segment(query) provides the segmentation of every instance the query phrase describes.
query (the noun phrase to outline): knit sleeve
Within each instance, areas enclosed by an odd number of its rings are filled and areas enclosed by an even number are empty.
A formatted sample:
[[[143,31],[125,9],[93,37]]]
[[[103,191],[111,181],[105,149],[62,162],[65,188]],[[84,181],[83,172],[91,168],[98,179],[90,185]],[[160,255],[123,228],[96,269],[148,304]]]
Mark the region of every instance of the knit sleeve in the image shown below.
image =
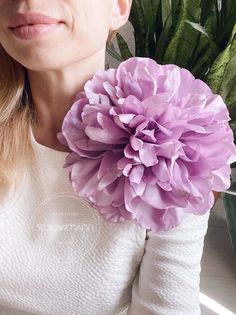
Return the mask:
[[[201,315],[199,298],[200,284],[201,260],[203,251],[204,239],[208,226],[208,222],[210,211],[202,215],[198,216],[190,213],[186,216],[179,226],[168,231],[156,232],[148,230],[144,253],[140,267],[132,286],[132,296],[130,305],[126,315]]]

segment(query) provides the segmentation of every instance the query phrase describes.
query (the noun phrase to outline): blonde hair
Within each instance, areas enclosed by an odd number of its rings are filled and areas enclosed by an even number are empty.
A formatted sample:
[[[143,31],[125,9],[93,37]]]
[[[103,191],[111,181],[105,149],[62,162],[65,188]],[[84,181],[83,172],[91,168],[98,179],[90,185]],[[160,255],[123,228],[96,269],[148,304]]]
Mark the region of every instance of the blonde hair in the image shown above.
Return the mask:
[[[29,137],[29,127],[33,120],[33,111],[29,101],[27,78],[27,73],[25,68],[8,55],[0,44],[0,127],[0,141],[1,145],[0,160],[0,198],[2,199],[7,190],[11,187],[13,183],[16,183],[16,179],[20,177],[17,173],[21,168],[21,165],[31,156],[32,150]]]
[[[37,119],[33,106],[32,98],[30,90],[27,72],[26,68],[20,64],[7,54],[0,44],[0,141],[1,145],[0,158],[0,202],[7,192],[13,185],[17,187],[17,180],[21,178],[19,172],[22,170],[28,159],[32,157],[33,150],[32,149],[30,138],[29,128],[34,125]],[[109,32],[107,41],[107,45],[109,45],[118,31]]]

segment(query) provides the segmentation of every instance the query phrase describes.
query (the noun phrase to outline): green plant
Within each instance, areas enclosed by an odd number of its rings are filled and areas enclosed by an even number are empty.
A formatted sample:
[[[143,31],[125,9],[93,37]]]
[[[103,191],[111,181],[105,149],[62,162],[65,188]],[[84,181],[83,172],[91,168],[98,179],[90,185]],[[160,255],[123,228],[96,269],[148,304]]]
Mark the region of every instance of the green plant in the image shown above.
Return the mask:
[[[236,138],[236,0],[133,0],[131,12],[129,20],[133,26],[135,43],[135,56],[146,57],[152,58],[161,64],[165,64],[172,63],[190,70],[195,77],[204,81],[212,88],[213,92],[221,95],[227,105],[231,118],[230,125],[234,133],[234,143]],[[133,56],[129,48],[129,46],[119,32],[116,36],[119,52],[115,51],[113,46],[108,46],[107,50],[109,54],[119,61],[125,60]]]

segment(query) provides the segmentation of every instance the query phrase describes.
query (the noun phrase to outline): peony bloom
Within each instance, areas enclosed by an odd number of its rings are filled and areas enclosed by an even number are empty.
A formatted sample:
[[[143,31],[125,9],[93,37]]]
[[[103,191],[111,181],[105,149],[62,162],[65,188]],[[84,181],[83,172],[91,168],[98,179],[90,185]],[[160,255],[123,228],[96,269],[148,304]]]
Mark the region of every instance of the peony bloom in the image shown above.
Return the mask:
[[[172,64],[161,65],[149,58],[133,57],[121,63],[117,69],[100,70],[84,85],[84,91],[77,94],[75,101],[65,117],[58,138],[60,142],[69,147],[72,152],[67,156],[64,167],[69,168],[69,175],[74,191],[91,202],[108,221],[119,222],[126,220],[134,220],[143,227],[155,231],[166,230],[178,226],[187,212],[199,215],[206,213],[214,204],[214,197],[212,191],[222,191],[230,188],[230,164],[236,160],[236,148],[233,142],[233,134],[228,122],[230,119],[228,110],[221,96],[213,94],[208,85],[193,76],[189,71]]]

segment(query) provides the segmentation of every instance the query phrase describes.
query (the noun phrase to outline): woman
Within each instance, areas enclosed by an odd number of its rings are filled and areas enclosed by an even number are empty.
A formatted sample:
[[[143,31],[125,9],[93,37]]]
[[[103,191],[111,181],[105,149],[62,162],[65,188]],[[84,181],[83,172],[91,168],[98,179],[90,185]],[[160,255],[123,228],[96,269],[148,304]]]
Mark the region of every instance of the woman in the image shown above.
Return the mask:
[[[114,315],[118,314],[139,315],[200,315],[199,286],[200,264],[209,215],[209,210],[205,215],[197,216],[190,214],[178,227],[167,232],[156,233],[142,228],[131,221],[118,224],[108,223],[82,199],[75,195],[69,181],[67,171],[62,167],[68,150],[58,142],[57,134],[61,129],[63,118],[69,109],[76,94],[98,69],[104,69],[106,41],[109,35],[127,22],[129,16],[132,0],[39,0],[1,0],[0,5],[0,41],[1,45],[0,68],[0,131],[1,150],[0,154],[1,194],[0,223],[1,236],[0,241],[0,314],[75,315]]]

